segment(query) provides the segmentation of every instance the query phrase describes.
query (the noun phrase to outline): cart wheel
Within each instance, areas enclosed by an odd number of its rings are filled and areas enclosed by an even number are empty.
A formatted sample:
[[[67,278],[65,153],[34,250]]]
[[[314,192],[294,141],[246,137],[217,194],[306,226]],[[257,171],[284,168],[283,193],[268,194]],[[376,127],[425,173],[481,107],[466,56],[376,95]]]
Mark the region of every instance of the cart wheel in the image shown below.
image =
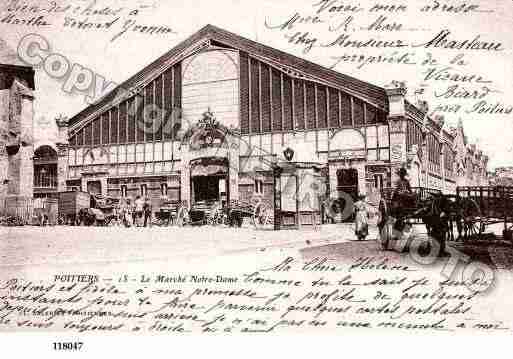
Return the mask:
[[[477,202],[472,199],[467,198],[462,201],[465,238],[473,236],[481,237],[485,229],[485,224],[482,216],[481,211]]]

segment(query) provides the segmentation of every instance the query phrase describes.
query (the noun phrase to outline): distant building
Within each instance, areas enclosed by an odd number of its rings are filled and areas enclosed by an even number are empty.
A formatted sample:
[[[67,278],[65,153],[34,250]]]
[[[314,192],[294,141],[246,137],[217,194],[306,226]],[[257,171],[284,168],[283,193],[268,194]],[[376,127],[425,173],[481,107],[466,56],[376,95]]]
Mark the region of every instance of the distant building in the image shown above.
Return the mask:
[[[457,186],[487,186],[489,182],[487,166],[488,168],[489,157],[479,150],[475,144],[468,143],[464,131],[462,122],[460,119],[457,128],[451,130],[454,134],[454,150],[456,154],[455,160],[456,172],[456,182]]]
[[[497,167],[494,172],[490,173],[490,185],[513,186],[513,166],[508,166],[506,167]]]

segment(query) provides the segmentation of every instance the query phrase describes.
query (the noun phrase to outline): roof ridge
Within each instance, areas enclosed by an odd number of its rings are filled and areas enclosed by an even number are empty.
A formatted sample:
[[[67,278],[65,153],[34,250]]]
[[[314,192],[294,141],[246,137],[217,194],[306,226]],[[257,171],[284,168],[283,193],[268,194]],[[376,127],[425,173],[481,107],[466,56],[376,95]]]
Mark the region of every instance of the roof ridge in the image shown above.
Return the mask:
[[[155,67],[178,54],[194,43],[205,38],[220,42],[248,53],[251,57],[251,51],[256,52],[265,57],[271,57],[272,60],[306,73],[318,73],[318,77],[326,78],[326,82],[333,83],[337,87],[359,97],[361,97],[383,109],[388,107],[388,99],[384,88],[339,72],[264,44],[254,41],[211,24],[207,24],[147,65],[124,81],[111,91],[101,98],[95,103],[90,105],[71,117],[70,125],[75,124],[84,117],[89,117],[96,112],[101,110],[103,106],[115,100],[120,89],[129,90],[142,78],[149,76],[155,69]]]

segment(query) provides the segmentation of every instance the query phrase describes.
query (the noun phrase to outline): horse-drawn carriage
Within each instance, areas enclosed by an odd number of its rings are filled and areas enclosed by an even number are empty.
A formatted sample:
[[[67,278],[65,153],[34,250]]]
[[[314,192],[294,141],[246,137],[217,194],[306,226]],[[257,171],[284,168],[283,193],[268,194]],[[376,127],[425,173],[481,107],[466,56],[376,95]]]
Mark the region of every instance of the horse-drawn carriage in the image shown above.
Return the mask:
[[[119,219],[119,215],[117,209],[119,203],[119,199],[97,195],[79,191],[59,192],[58,204],[59,214],[59,223],[69,225],[83,225],[87,226],[98,225],[104,226],[114,224]]]
[[[155,214],[155,220],[154,224],[162,226],[168,226],[174,224],[181,226],[189,223],[189,212],[186,203],[178,200],[171,200],[166,198],[162,198],[159,210]]]
[[[119,207],[120,199],[111,197],[96,195],[91,195],[91,205],[87,215],[89,216],[88,222],[92,225],[94,224],[103,226],[107,226],[119,223],[120,219]]]
[[[503,236],[511,241],[511,223],[513,219],[513,187],[480,186],[482,187],[457,187],[456,194],[443,194],[438,190],[420,187],[412,188],[411,193],[396,194],[394,189],[389,188],[382,191],[379,207],[380,219],[378,226],[383,247],[387,248],[391,240],[395,239],[408,229],[408,225],[417,222],[425,224],[429,234],[441,241],[459,239],[482,238],[487,226],[498,223],[504,223]],[[454,234],[454,225],[459,233],[457,238]]]
[[[214,226],[221,225],[225,225],[233,227],[241,227],[245,218],[250,218],[252,224],[257,227],[273,224],[273,212],[271,207],[258,199],[259,200],[249,201],[231,200],[227,205],[219,201],[201,201],[197,202],[188,210],[186,206],[181,206],[177,211],[177,222],[181,225],[185,224],[196,225],[210,225]]]
[[[194,203],[188,213],[190,221],[189,224],[194,225],[212,225],[227,224],[226,213],[220,201],[199,201]]]
[[[230,201],[230,205],[227,209],[227,216],[230,226],[234,226],[241,227],[244,218],[251,218],[251,223],[257,228],[262,228],[273,223],[273,211],[270,205],[267,204],[260,199],[256,199],[253,201],[247,202],[235,200]]]

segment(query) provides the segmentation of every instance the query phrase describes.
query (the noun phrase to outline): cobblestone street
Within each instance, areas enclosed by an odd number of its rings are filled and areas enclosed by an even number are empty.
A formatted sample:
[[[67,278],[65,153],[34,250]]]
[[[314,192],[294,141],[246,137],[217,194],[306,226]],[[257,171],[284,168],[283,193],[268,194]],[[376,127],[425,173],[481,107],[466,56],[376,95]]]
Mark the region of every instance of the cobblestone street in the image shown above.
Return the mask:
[[[66,226],[46,227],[0,227],[0,266],[49,265],[100,263],[115,263],[179,260],[244,255],[259,255],[271,252],[289,252],[295,254],[299,252],[305,257],[325,257],[338,261],[368,256],[384,256],[398,261],[404,254],[389,251],[383,252],[376,241],[377,229],[371,225],[370,234],[365,242],[355,241],[353,224],[322,225],[314,229],[272,231],[266,230],[257,230],[250,226],[237,229],[225,227],[154,227],[150,228],[100,227],[70,227]],[[449,242],[449,246],[470,257],[500,269],[511,269],[513,264],[513,246],[501,240],[489,241]],[[416,225],[415,230],[423,235],[424,228]]]

